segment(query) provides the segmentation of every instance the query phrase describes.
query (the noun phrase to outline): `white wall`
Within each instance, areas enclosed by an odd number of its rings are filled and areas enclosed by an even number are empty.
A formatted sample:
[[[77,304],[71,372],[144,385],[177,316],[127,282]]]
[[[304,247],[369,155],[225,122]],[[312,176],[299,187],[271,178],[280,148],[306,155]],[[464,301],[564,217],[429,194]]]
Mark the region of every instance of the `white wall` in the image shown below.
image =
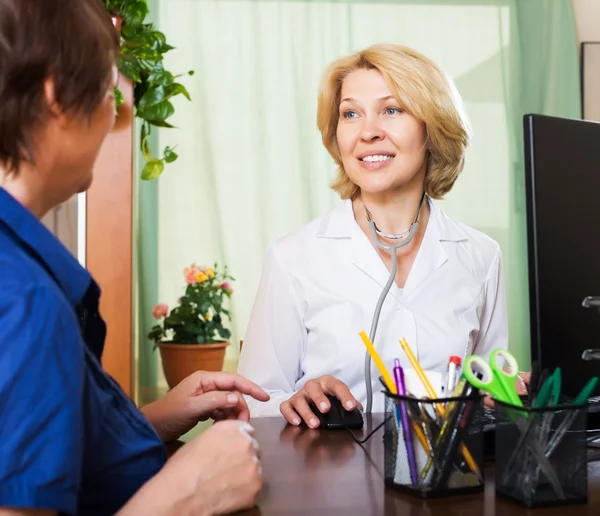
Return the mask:
[[[584,118],[590,120],[600,121],[600,44],[586,45],[583,57],[583,88]],[[596,42],[600,43],[600,0],[571,0],[574,10],[576,26],[579,42]]]
[[[578,38],[580,42],[592,41],[596,41],[600,42],[600,0],[572,0],[573,9],[574,9]]]

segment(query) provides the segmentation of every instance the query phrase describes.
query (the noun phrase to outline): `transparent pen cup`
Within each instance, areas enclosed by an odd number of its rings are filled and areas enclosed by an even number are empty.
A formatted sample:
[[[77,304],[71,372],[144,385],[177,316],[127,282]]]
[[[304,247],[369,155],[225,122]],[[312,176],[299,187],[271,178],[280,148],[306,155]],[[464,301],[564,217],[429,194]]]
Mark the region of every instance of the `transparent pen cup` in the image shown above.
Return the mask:
[[[385,410],[384,450],[385,458],[385,486],[421,498],[432,498],[483,492],[483,413],[481,396],[437,399],[421,399],[385,393]],[[404,418],[408,424],[408,435],[405,431]]]
[[[582,504],[587,502],[587,456],[586,441],[587,419],[587,406],[562,405],[546,408],[536,408],[518,407],[495,400],[496,430],[496,468],[495,481],[497,494],[530,508],[535,507]]]

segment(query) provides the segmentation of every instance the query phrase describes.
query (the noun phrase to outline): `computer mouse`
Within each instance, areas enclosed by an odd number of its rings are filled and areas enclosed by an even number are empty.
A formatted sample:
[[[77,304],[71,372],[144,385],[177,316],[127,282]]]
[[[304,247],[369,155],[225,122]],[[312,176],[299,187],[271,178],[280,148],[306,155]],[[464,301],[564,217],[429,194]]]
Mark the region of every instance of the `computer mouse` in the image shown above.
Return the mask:
[[[345,409],[338,398],[330,394],[326,394],[331,406],[327,413],[322,413],[311,400],[308,405],[319,420],[319,429],[337,430],[342,429],[361,429],[364,423],[363,416],[360,409],[356,408],[350,411]]]

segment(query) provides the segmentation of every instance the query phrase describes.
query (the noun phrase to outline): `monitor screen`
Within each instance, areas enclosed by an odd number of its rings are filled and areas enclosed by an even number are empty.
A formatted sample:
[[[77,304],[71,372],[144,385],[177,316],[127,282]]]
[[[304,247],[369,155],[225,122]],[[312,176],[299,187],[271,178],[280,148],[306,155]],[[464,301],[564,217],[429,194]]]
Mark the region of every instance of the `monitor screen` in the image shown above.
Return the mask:
[[[581,357],[584,350],[590,348],[600,348],[600,308],[583,308],[582,303],[587,296],[600,296],[600,123],[536,115],[525,115],[524,123],[527,227],[531,332],[531,359],[543,368],[562,367],[563,393],[572,396],[577,395],[587,380],[594,375],[600,375],[600,361],[584,361]]]

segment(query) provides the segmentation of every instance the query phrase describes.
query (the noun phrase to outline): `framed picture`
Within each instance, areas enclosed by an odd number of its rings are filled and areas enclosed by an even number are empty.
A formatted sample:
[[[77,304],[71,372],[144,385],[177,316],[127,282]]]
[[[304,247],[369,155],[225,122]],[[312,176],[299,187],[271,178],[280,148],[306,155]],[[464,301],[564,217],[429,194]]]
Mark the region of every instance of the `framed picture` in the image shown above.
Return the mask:
[[[583,42],[581,45],[581,85],[582,107],[582,118],[585,120],[600,121],[600,42]]]

